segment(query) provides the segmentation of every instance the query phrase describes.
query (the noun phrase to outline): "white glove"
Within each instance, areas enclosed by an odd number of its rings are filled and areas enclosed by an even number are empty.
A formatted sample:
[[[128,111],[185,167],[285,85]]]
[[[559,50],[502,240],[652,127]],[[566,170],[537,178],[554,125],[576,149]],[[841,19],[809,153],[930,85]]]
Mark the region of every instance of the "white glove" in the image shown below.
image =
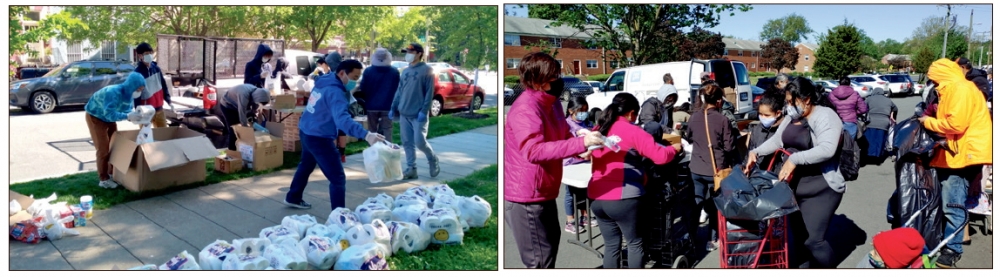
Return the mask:
[[[372,132],[370,132],[366,135],[365,140],[371,145],[373,145],[377,143],[385,140],[384,136],[380,134]]]

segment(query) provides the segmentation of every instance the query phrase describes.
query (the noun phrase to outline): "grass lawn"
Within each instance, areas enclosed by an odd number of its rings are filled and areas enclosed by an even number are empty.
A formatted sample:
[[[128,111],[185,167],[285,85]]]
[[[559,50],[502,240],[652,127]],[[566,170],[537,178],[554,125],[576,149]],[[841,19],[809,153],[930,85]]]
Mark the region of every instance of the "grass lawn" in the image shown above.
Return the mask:
[[[459,179],[448,181],[447,184],[454,189],[457,195],[467,196],[478,195],[491,204],[492,213],[484,228],[470,228],[470,231],[465,233],[462,245],[431,245],[426,250],[412,254],[400,253],[387,259],[391,270],[498,270],[498,256],[498,171],[498,166],[495,164]]]
[[[60,177],[36,180],[21,183],[11,184],[9,189],[25,195],[32,195],[36,198],[43,198],[55,193],[59,196],[56,202],[65,201],[71,204],[78,203],[80,195],[93,195],[95,209],[104,209],[127,202],[162,195],[169,193],[226,181],[246,178],[270,173],[281,170],[297,167],[301,157],[300,153],[284,152],[284,161],[283,166],[270,170],[255,172],[246,169],[242,171],[230,174],[224,174],[214,171],[214,160],[206,160],[207,179],[203,182],[174,187],[164,190],[139,193],[135,193],[121,187],[109,190],[97,186],[98,177],[96,172],[91,172],[71,174]],[[447,115],[430,118],[430,127],[428,131],[428,138],[433,138],[498,124],[498,108],[486,108],[475,112],[488,115],[488,117],[474,120]],[[364,140],[348,144],[346,151],[347,155],[358,154],[369,146]],[[394,122],[393,141],[399,143],[399,124]]]

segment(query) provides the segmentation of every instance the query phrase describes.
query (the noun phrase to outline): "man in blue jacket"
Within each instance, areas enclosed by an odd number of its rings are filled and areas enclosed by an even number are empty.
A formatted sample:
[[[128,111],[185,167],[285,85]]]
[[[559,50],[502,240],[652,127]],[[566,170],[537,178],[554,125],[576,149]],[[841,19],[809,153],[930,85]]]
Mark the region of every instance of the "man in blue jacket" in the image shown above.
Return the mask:
[[[308,103],[300,119],[299,125],[302,148],[302,157],[285,200],[285,204],[295,208],[308,209],[312,206],[301,198],[312,171],[318,166],[330,182],[329,191],[332,209],[346,206],[346,179],[338,148],[335,144],[339,131],[355,137],[364,137],[371,145],[384,140],[383,136],[376,133],[367,131],[351,117],[347,111],[348,101],[345,84],[350,80],[356,80],[361,76],[362,64],[355,60],[345,60],[338,65],[334,74],[327,74],[317,78],[315,87],[310,95]]]
[[[364,70],[363,77],[360,85],[360,89],[364,96],[367,113],[369,131],[377,132],[385,137],[390,142],[393,128],[393,123],[388,114],[400,82],[400,74],[398,70],[391,66],[392,57],[388,50],[381,48],[377,48],[373,55],[372,66]]]
[[[417,179],[415,148],[419,148],[428,159],[431,178],[436,177],[440,172],[437,158],[426,139],[429,124],[428,119],[434,94],[436,79],[433,69],[421,60],[424,58],[424,50],[420,44],[413,43],[401,51],[406,54],[406,61],[411,64],[403,71],[398,89],[389,111],[389,117],[400,122],[400,133],[408,167],[404,174],[404,179]]]
[[[264,65],[266,64],[270,66],[268,63],[273,55],[272,49],[268,46],[264,44],[259,44],[257,51],[253,59],[246,64],[244,75],[244,83],[253,85],[260,88],[264,88],[266,77],[271,74],[270,70],[264,70]]]
[[[110,85],[99,90],[92,95],[85,107],[87,125],[94,145],[97,151],[96,156],[96,163],[100,181],[98,185],[104,188],[116,188],[119,184],[112,180],[113,169],[110,164],[110,149],[111,137],[117,130],[117,122],[128,119],[136,120],[139,115],[137,111],[133,111],[134,100],[140,98],[145,89],[146,79],[139,72],[131,72],[122,84]]]
[[[148,43],[143,42],[136,47],[135,52],[141,56],[141,60],[137,63],[135,71],[141,74],[146,79],[145,90],[140,98],[135,100],[134,106],[149,105],[153,107],[156,111],[152,121],[153,127],[158,128],[167,127],[167,123],[165,115],[162,109],[164,102],[173,109],[167,83],[161,70],[153,59],[154,50]]]

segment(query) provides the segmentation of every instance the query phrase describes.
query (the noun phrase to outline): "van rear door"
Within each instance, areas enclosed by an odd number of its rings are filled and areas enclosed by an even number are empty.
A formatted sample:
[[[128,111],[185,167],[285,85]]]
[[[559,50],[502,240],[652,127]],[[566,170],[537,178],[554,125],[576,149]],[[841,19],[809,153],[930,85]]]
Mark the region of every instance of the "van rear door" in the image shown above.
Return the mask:
[[[688,98],[691,104],[691,108],[696,108],[700,107],[701,103],[700,98],[696,95],[701,86],[701,73],[710,70],[708,61],[693,59],[691,62],[689,81],[690,84]],[[678,102],[682,101],[679,98]]]
[[[737,99],[736,103],[731,103],[736,106],[736,114],[739,115],[747,114],[753,110],[753,102],[751,97],[752,91],[747,68],[742,62],[733,62],[732,65],[734,70],[736,82]]]

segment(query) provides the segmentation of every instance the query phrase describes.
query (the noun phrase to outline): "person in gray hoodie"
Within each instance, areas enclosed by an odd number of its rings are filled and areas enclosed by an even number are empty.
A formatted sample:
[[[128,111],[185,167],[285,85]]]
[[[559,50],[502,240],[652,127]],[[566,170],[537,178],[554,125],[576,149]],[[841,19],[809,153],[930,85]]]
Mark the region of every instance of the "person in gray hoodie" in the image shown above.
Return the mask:
[[[846,190],[845,180],[839,169],[840,158],[835,157],[844,128],[841,120],[836,111],[827,107],[818,105],[822,96],[810,80],[800,77],[794,77],[784,89],[786,105],[784,110],[785,118],[780,124],[775,134],[750,152],[747,164],[755,164],[758,156],[775,153],[777,149],[784,149],[792,153],[784,162],[778,174],[779,179],[788,181],[794,192],[800,211],[791,215],[792,236],[795,240],[791,250],[806,250],[790,256],[808,259],[791,265],[808,268],[831,268],[836,266],[833,248],[825,238],[830,222],[839,206]],[[744,173],[749,173],[749,167],[745,167]]]
[[[411,64],[404,70],[400,79],[400,83],[389,111],[389,118],[400,123],[400,134],[406,157],[407,169],[404,174],[404,179],[417,179],[415,148],[419,148],[427,158],[429,163],[430,177],[435,177],[440,173],[440,169],[437,158],[427,140],[427,135],[429,123],[428,119],[434,94],[436,79],[433,69],[422,61],[424,57],[424,50],[420,44],[413,43],[401,51],[406,54],[406,61]]]
[[[213,114],[220,116],[225,126],[230,126],[238,124],[245,127],[251,126],[249,120],[254,118],[258,109],[262,106],[266,106],[270,100],[270,94],[266,89],[258,87],[253,84],[241,84],[231,88],[221,95],[218,104],[213,107]],[[231,127],[227,128],[228,142],[228,149],[236,151],[236,138],[234,132]]]

